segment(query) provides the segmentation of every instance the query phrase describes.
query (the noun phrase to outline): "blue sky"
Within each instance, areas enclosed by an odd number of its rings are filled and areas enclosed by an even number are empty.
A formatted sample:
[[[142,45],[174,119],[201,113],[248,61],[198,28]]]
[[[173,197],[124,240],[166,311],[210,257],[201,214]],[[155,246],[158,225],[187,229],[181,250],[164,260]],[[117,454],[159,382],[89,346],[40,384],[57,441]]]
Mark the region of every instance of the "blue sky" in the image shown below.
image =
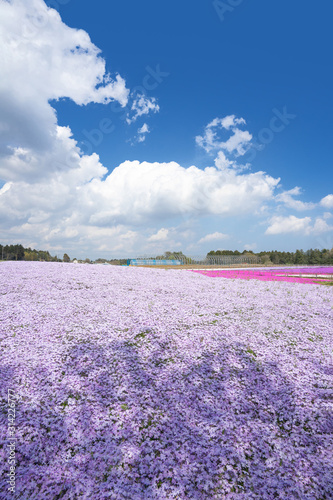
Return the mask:
[[[33,0],[28,5],[22,0],[0,1],[2,75],[0,87],[0,177],[2,181],[0,204],[4,211],[1,240],[49,249],[53,254],[67,252],[78,257],[153,255],[165,250],[177,249],[192,255],[201,255],[212,249],[288,250],[333,247],[333,173],[330,147],[332,103],[332,5],[326,1],[319,7],[309,2],[220,1],[118,2],[75,0]]]

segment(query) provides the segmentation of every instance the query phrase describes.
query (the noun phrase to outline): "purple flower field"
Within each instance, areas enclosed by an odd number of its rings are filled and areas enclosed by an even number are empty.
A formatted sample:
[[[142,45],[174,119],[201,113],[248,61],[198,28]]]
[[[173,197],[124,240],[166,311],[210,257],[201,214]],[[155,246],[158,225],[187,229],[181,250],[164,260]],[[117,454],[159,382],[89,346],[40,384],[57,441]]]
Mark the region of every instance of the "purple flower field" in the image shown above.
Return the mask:
[[[215,279],[185,270],[170,270],[127,267],[28,262],[6,262],[0,264],[1,296],[0,358],[1,404],[0,422],[1,436],[1,499],[42,500],[94,499],[131,500],[296,499],[321,500],[333,498],[333,312],[332,287],[277,281]],[[16,393],[16,493],[7,492],[8,453],[7,389]]]

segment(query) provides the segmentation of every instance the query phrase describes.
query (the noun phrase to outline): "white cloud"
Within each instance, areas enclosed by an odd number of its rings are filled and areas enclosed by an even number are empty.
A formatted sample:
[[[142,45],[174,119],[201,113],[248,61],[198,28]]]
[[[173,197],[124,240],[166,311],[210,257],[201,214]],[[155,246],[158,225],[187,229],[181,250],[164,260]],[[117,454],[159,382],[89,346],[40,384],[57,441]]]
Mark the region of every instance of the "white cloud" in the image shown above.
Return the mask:
[[[328,208],[328,209],[333,208],[333,194],[329,194],[320,201],[320,203],[323,207]]]
[[[240,164],[234,160],[232,160],[228,159],[223,151],[219,151],[214,161],[216,168],[217,168],[222,171],[223,170],[231,169],[231,168],[238,172],[241,172],[250,168],[250,164],[248,164],[248,163],[244,165]]]
[[[103,181],[96,180],[92,191],[89,185],[83,188],[87,197],[87,204],[93,204],[94,199],[98,199],[95,212],[91,215],[90,222],[94,224],[103,225],[108,224],[116,220],[122,223],[126,220],[138,223],[151,219],[159,219],[187,214],[195,214],[199,215],[214,214],[223,216],[244,214],[256,209],[263,201],[271,198],[274,189],[279,180],[275,179],[261,172],[245,175],[238,175],[234,172],[221,172],[212,167],[201,170],[194,166],[185,169],[175,162],[165,163],[153,163],[133,161],[126,161],[118,167]]]
[[[147,124],[145,122],[142,127],[138,129],[138,133],[141,134],[149,133],[149,128]]]
[[[199,243],[205,243],[209,242],[214,241],[224,240],[229,238],[229,235],[217,232],[211,234],[209,234],[205,236],[199,240]]]
[[[251,140],[253,136],[247,131],[243,131],[237,128],[235,128],[232,136],[225,142],[220,142],[220,148],[227,151],[227,152],[231,153],[235,151],[237,152],[237,156],[241,156],[245,154],[248,148],[247,147]]]
[[[159,241],[165,241],[168,239],[169,231],[169,230],[165,228],[161,228],[157,233],[153,235],[148,238],[148,241],[154,241],[152,242]]]
[[[48,8],[42,0],[12,0],[12,2],[0,2],[0,17],[1,21],[0,42],[1,75],[0,84],[0,127],[3,143],[8,145],[0,151],[0,175],[3,180],[32,179],[59,170],[80,167],[80,152],[71,139],[70,128],[57,126],[56,113],[48,102],[62,98],[71,98],[78,106],[92,102],[105,104],[114,100],[125,106],[128,100],[129,92],[126,88],[124,80],[117,74],[113,80],[105,70],[105,61],[100,56],[100,51],[91,41],[86,31],[70,28],[64,24],[56,10]]]
[[[136,121],[140,117],[144,115],[148,115],[150,112],[155,113],[159,112],[160,108],[155,97],[148,97],[144,95],[140,94],[133,98],[131,109],[132,113],[128,113],[126,121],[130,124]]]
[[[210,125],[212,126],[216,126],[220,125],[221,127],[226,129],[228,130],[233,127],[237,125],[246,124],[246,122],[244,118],[239,118],[241,119],[236,118],[235,115],[230,115],[220,119],[216,119],[212,121]]]
[[[124,107],[130,97],[124,81],[118,74],[113,77],[105,72],[105,62],[85,31],[70,28],[64,24],[56,10],[48,8],[42,0],[14,0],[7,2],[0,0],[0,57],[2,62],[0,85],[0,130],[4,146],[0,151],[0,176],[6,183],[0,190],[0,214],[2,235],[6,240],[46,249],[77,248],[88,254],[99,249],[110,252],[137,252],[142,246],[162,243],[166,240],[176,248],[181,246],[177,231],[164,228],[167,221],[189,215],[199,217],[207,216],[230,217],[259,214],[264,206],[273,199],[275,189],[280,181],[263,172],[243,173],[240,165],[229,155],[242,156],[253,138],[249,132],[240,129],[246,121],[233,115],[213,120],[206,128],[204,136],[195,139],[207,152],[217,151],[215,166],[203,170],[193,166],[185,168],[175,162],[163,163],[124,161],[110,173],[101,163],[97,154],[85,155],[78,145],[69,127],[58,125],[56,113],[50,104],[52,100],[68,98],[80,106],[91,102],[105,104],[115,99]],[[155,99],[136,94],[133,99],[128,123],[134,123],[139,117],[158,112],[159,107]],[[317,233],[330,230],[324,218],[304,226]],[[143,142],[150,130],[145,122],[137,131],[137,140]],[[222,233],[213,233],[202,237],[201,242],[213,241],[228,237]],[[321,201],[322,206],[332,207],[330,195]],[[288,203],[296,193],[292,190],[285,195]],[[151,221],[156,233],[151,235],[147,229]],[[229,132],[230,137],[223,140],[217,134]],[[275,219],[270,226],[281,223]]]
[[[311,217],[299,218],[292,215],[287,217],[280,216],[276,216],[272,217],[270,221],[270,225],[267,229],[265,234],[272,235],[294,233],[301,233],[307,236],[313,234],[321,234],[321,233],[333,230],[333,226],[329,226],[324,219],[318,217],[315,221],[313,225]]]
[[[307,202],[303,202],[299,200],[294,199],[294,196],[297,196],[301,194],[301,188],[296,186],[296,187],[292,189],[279,194],[275,198],[276,201],[282,203],[287,207],[299,211],[311,210],[316,207],[316,203]]]
[[[0,196],[7,192],[11,188],[12,182],[7,182],[9,183],[4,184],[2,188],[0,190]]]
[[[89,36],[85,31],[71,28],[63,23],[57,11],[47,7],[43,0],[12,0],[12,2],[0,2],[1,34],[0,52],[2,60],[0,90],[25,98],[39,97],[40,102],[67,97],[80,105],[92,102],[105,103],[115,99],[125,106],[127,102],[129,92],[125,87],[124,81],[118,74],[114,80],[105,71],[105,61],[100,56],[100,50],[91,41]]]
[[[69,98],[79,105],[91,102],[106,103],[113,99],[125,105],[129,99],[124,80],[117,76],[113,79],[105,72],[105,62],[85,31],[66,27],[56,10],[48,8],[42,0],[14,0],[10,3],[0,1],[1,33],[0,53],[2,60],[0,88],[0,124],[3,142],[8,148],[1,151],[0,175],[6,183],[0,192],[0,210],[4,237],[30,242],[32,233],[39,247],[46,245],[58,247],[59,241],[72,242],[84,249],[94,245],[97,249],[111,241],[110,248],[124,244],[123,234],[129,234],[134,242],[137,237],[132,226],[146,226],[148,221],[159,222],[187,214],[199,216],[210,214],[225,216],[244,214],[259,208],[262,202],[271,199],[277,180],[261,172],[240,176],[234,171],[223,172],[213,167],[202,170],[195,167],[185,168],[176,163],[123,162],[108,175],[108,170],[100,163],[98,155],[84,155],[72,135],[71,128],[58,126],[56,114],[50,103],[51,99]],[[132,104],[133,119],[159,110],[156,100],[137,95]],[[242,119],[227,117],[218,123],[228,131],[244,123]],[[148,124],[142,124],[137,135],[144,137],[149,131]],[[156,237],[165,236],[165,232],[158,232]]]
[[[315,222],[313,228],[311,231],[313,234],[319,234],[333,230],[333,226],[328,225],[326,221],[323,219],[319,217],[315,220]]]
[[[215,160],[215,163],[216,167],[220,170],[226,170],[230,168],[238,168],[238,166],[236,162],[228,159],[223,151],[219,151],[217,156]]]
[[[100,230],[105,230],[103,238],[114,241],[112,228],[120,227],[130,229],[134,227],[147,227],[148,223],[160,224],[166,220],[187,215],[194,215],[198,217],[206,215],[233,216],[252,213],[265,201],[271,199],[277,180],[261,172],[238,176],[234,171],[222,172],[213,167],[202,170],[195,167],[185,168],[174,162],[168,163],[124,162],[106,176],[106,169],[101,164],[97,155],[81,158],[79,167],[74,169],[54,171],[52,178],[42,178],[33,183],[22,181],[8,183],[2,188],[0,196],[0,214],[2,221],[3,234],[9,238],[20,237],[20,241],[31,240],[31,234],[35,234],[41,248],[46,242],[55,245],[62,237],[71,235],[73,241],[81,245],[96,246],[101,244],[100,240],[92,238]],[[164,231],[157,233],[159,237],[166,235]],[[74,237],[72,230],[78,230],[78,235]],[[117,239],[121,238],[116,231]]]
[[[144,142],[146,138],[146,134],[150,133],[150,130],[147,124],[145,122],[142,127],[140,127],[137,131],[137,135],[134,139],[134,142],[138,142],[139,143]]]
[[[257,244],[255,243],[251,243],[253,244],[246,244],[244,245],[244,249],[250,251],[248,250],[252,250],[253,251],[257,249]]]
[[[252,136],[248,131],[240,130],[236,125],[245,125],[246,123],[243,118],[236,118],[234,114],[223,118],[216,118],[206,126],[204,136],[196,136],[196,143],[208,153],[215,151],[222,150],[228,153],[233,153],[237,156],[244,155],[248,149]],[[218,129],[223,130],[231,130],[232,134],[226,142],[218,138]]]

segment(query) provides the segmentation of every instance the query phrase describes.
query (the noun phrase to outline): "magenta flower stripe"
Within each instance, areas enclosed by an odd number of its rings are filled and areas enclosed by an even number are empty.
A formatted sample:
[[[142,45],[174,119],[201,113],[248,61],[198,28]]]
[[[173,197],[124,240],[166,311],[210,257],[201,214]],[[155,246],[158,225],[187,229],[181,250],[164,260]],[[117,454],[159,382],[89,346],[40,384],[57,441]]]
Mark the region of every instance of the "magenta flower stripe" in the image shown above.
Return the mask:
[[[247,280],[252,279],[264,281],[282,281],[298,283],[308,283],[329,282],[333,280],[333,267],[315,267],[313,268],[301,268],[259,269],[238,269],[198,270],[192,271],[210,277],[219,277],[233,279],[243,279]]]

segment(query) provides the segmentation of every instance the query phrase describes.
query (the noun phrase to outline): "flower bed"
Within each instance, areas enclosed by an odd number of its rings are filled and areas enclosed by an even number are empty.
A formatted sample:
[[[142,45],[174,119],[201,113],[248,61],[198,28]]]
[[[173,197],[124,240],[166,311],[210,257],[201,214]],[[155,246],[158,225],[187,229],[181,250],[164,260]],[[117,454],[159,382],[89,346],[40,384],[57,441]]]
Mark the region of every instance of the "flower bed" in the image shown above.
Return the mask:
[[[211,277],[220,277],[232,279],[254,279],[264,281],[284,281],[298,283],[312,283],[312,284],[320,282],[323,283],[333,281],[333,267],[315,267],[313,268],[303,268],[257,269],[239,269],[203,270],[198,270],[192,271]]]
[[[1,298],[0,367],[2,410],[0,417],[1,443],[8,439],[6,399],[8,388],[16,393],[16,493],[7,495],[8,452],[5,444],[0,449],[1,465],[0,498],[19,498],[23,500],[94,499],[162,500],[263,499],[328,499],[333,497],[332,453],[333,443],[332,288],[295,283],[236,280],[209,280],[200,274],[184,271],[51,263],[8,262],[0,265]]]

